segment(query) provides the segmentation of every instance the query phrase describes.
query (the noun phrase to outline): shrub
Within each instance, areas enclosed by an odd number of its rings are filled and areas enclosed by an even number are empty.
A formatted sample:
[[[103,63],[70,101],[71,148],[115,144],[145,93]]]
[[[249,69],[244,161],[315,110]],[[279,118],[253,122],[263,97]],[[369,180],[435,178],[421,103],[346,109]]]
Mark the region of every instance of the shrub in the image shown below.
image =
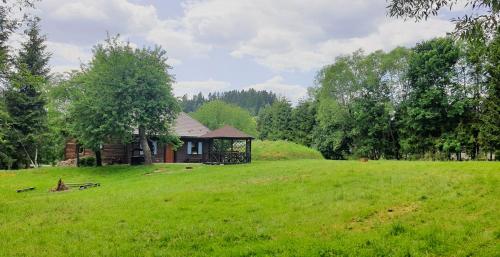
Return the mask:
[[[91,156],[87,156],[87,157],[80,158],[79,165],[82,167],[91,167],[96,165],[96,161],[95,157]]]

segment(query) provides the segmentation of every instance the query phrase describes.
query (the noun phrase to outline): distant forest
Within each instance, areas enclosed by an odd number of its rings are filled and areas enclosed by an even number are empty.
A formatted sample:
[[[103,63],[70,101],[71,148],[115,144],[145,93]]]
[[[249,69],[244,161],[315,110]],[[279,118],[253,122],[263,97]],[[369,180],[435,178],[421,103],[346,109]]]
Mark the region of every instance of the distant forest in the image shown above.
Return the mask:
[[[198,94],[191,97],[184,95],[180,100],[181,107],[184,112],[194,112],[205,103],[208,102],[218,100],[228,103],[236,105],[249,111],[254,116],[258,114],[260,110],[266,106],[271,105],[277,100],[277,96],[273,92],[269,92],[264,90],[260,91],[256,91],[255,89],[250,89],[246,90],[234,90],[222,92],[209,93],[206,98],[201,92]]]

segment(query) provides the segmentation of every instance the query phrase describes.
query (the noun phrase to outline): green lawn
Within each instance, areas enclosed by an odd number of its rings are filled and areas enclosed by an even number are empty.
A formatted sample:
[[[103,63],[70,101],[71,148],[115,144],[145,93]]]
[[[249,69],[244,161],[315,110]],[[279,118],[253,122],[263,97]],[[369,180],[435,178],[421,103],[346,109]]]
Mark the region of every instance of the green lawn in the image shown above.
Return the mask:
[[[236,166],[212,166],[194,165],[192,170],[185,169],[185,165],[156,165],[149,167],[116,166],[100,168],[45,168],[38,170],[0,173],[0,256],[261,256],[500,256],[500,163],[482,162],[416,162],[372,161],[365,163],[353,161],[299,160],[259,162]],[[47,190],[55,186],[59,177],[68,182],[96,181],[102,183],[100,188],[54,193]],[[16,189],[35,185],[36,191],[16,194]]]

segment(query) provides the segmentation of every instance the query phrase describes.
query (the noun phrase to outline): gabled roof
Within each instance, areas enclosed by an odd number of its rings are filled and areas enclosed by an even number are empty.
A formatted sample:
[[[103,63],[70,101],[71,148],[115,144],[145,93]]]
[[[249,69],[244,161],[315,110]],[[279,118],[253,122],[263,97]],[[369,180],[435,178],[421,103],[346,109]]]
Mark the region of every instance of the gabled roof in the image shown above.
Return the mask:
[[[178,116],[174,123],[173,128],[174,133],[178,136],[181,137],[199,137],[210,132],[210,130],[202,124],[185,113],[181,112]]]
[[[233,127],[226,125],[224,127],[211,131],[201,136],[203,138],[224,138],[243,139],[253,139],[253,137]]]

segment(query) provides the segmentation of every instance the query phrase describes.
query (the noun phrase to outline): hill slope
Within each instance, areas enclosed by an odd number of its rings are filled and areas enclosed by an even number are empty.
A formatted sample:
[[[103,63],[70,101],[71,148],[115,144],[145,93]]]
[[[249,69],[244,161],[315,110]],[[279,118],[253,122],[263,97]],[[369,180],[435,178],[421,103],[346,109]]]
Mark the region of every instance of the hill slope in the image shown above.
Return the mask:
[[[287,141],[263,141],[257,140],[252,143],[252,156],[253,160],[287,160],[310,159],[323,159],[323,158],[320,152],[311,148],[302,145]]]
[[[190,165],[194,169],[185,169],[185,165],[157,165],[145,167],[114,166],[99,168],[52,168],[15,172],[0,172],[0,256],[276,256],[498,256],[500,252],[500,222],[498,218],[500,202],[500,163],[460,162],[449,163],[373,161],[366,163],[350,161],[301,160],[295,161],[256,162],[251,164],[218,166]],[[48,188],[55,186],[59,177],[68,182],[101,182],[101,187],[55,193],[48,192]],[[24,193],[15,193],[16,189],[34,185],[36,190]]]

